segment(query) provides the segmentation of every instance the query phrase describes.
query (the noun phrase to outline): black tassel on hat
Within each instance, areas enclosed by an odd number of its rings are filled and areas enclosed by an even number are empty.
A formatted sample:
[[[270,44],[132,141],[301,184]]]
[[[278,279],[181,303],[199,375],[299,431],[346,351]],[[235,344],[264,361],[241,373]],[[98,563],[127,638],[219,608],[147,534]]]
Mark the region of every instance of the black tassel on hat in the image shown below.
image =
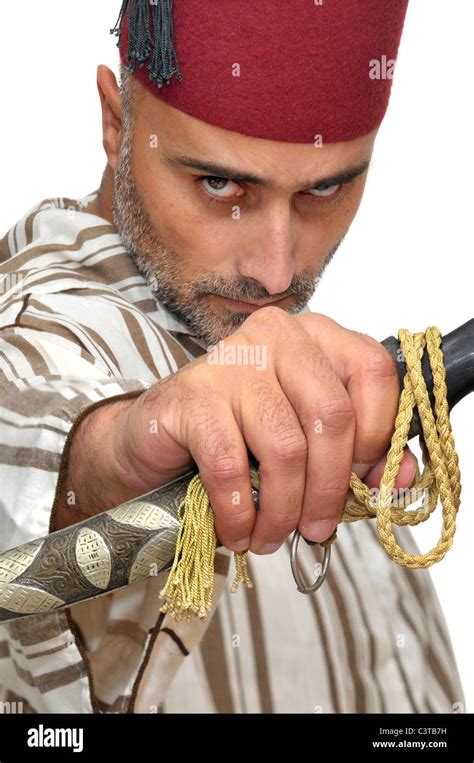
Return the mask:
[[[118,36],[117,47],[121,46],[123,21],[126,14],[128,23],[128,43],[126,53],[126,68],[133,73],[137,64],[142,67],[146,64],[149,71],[149,79],[161,89],[164,80],[168,86],[174,74],[180,81],[182,77],[175,49],[172,13],[173,0],[123,0],[119,16],[114,28],[109,31]],[[151,28],[151,23],[153,27],[153,34]]]

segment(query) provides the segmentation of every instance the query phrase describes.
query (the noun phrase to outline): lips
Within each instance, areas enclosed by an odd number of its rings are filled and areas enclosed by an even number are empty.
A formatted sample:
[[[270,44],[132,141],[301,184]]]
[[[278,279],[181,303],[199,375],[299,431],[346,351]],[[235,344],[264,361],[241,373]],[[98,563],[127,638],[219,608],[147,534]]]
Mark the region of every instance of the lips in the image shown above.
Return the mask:
[[[273,301],[257,302],[247,302],[235,300],[230,299],[226,297],[220,297],[232,306],[233,309],[237,310],[253,312],[266,306],[279,306],[283,303],[286,298],[281,298],[278,300]]]

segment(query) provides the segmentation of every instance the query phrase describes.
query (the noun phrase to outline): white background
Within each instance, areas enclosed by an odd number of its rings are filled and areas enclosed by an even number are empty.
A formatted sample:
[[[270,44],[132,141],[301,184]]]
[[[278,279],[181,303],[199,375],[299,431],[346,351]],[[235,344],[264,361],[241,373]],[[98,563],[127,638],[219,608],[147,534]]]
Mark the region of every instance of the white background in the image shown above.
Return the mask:
[[[400,51],[389,112],[380,131],[363,203],[349,235],[325,275],[310,306],[312,310],[329,315],[347,327],[365,332],[381,340],[404,326],[415,332],[434,324],[445,334],[474,316],[472,242],[474,156],[472,148],[474,129],[472,78],[472,30],[474,26],[474,4],[466,0],[411,0]],[[108,30],[114,25],[120,6],[119,0],[83,0],[79,3],[62,0],[24,0],[20,3],[0,3],[0,104],[0,236],[35,203],[48,196],[82,196],[97,188],[106,162],[102,149],[99,101],[95,85],[96,65],[104,62],[117,72],[118,52]],[[463,496],[454,546],[445,559],[431,571],[449,625],[470,712],[474,708],[473,591],[474,490],[473,453],[474,394],[453,410],[452,423],[463,476]],[[440,510],[425,526],[414,531],[423,551],[435,543],[440,529]]]

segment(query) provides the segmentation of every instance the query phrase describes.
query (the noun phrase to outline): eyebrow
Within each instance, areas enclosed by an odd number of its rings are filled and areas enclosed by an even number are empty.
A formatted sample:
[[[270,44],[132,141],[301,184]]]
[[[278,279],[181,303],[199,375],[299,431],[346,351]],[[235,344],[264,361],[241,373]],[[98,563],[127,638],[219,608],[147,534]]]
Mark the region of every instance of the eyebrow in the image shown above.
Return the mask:
[[[226,179],[235,182],[240,182],[263,186],[271,186],[273,181],[259,176],[252,173],[242,172],[236,169],[213,162],[206,162],[190,156],[181,154],[171,156],[166,156],[165,159],[169,166],[194,169],[206,174]],[[366,172],[371,162],[367,160],[360,164],[349,167],[331,176],[321,177],[308,183],[304,184],[301,190],[310,190],[322,185],[328,186],[337,185],[345,185]]]

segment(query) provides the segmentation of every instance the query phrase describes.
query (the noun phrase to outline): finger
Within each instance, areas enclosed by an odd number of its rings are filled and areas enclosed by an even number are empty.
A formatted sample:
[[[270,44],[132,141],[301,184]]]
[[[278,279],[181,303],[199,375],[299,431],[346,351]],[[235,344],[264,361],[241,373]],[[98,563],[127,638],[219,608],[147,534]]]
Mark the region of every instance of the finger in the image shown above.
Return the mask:
[[[279,386],[270,379],[264,377],[258,379],[254,378],[245,396],[245,408],[242,412],[242,429],[246,443],[259,462],[259,508],[252,535],[250,547],[251,552],[262,554],[273,553],[296,527],[301,513],[305,485],[307,445],[305,436],[295,412]]]
[[[341,516],[346,500],[352,466],[355,429],[355,415],[351,400],[342,382],[333,370],[323,353],[306,337],[303,345],[295,348],[299,358],[299,374],[295,375],[294,366],[278,361],[276,365],[279,380],[304,429],[308,446],[305,488],[302,513],[298,527],[303,536],[309,540],[322,542],[332,534]]]
[[[395,481],[394,487],[399,488],[405,488],[410,486],[415,476],[417,461],[415,457],[408,447],[406,447],[403,458],[400,464],[399,472]],[[388,454],[385,454],[381,460],[369,471],[363,481],[370,487],[379,487],[382,478],[386,463]]]
[[[359,477],[362,481],[370,471],[374,464],[364,464],[352,463],[352,471]]]
[[[350,377],[347,383],[347,389],[354,405],[357,421],[354,448],[354,461],[360,463],[377,464],[389,447],[393,433],[399,403],[400,387],[395,361],[381,344],[367,336],[367,341],[357,342],[357,358],[354,360]]]
[[[376,464],[388,449],[393,432],[400,394],[400,387],[395,361],[382,344],[368,335],[346,329],[325,316],[319,316],[318,320],[312,322],[311,315],[305,317],[305,328],[317,339],[317,343],[342,381],[353,403],[356,415],[356,430],[354,444],[354,462],[362,464]]]
[[[215,520],[216,535],[223,545],[234,551],[248,550],[256,516],[256,511],[252,498],[247,448],[232,412],[226,402],[214,399],[209,399],[208,404],[195,405],[192,414],[188,418],[187,446],[199,469],[200,475],[208,493]]]

